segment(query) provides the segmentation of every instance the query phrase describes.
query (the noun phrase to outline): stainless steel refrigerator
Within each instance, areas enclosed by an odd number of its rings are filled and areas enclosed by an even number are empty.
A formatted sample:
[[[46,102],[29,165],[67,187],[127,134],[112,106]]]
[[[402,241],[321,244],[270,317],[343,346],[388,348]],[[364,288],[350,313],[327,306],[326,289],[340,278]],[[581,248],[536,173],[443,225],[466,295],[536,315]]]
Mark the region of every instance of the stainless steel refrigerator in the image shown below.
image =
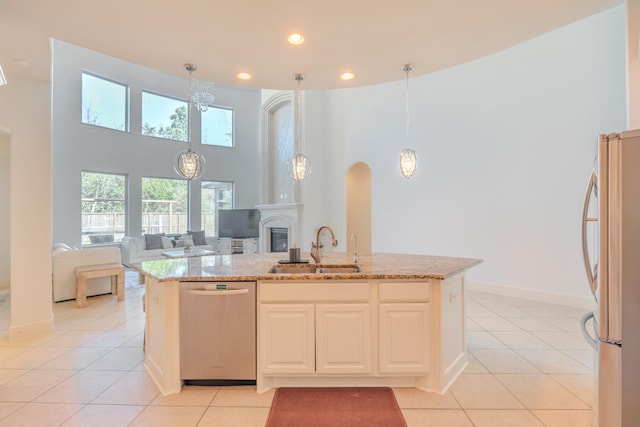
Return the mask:
[[[589,283],[597,304],[593,314],[594,336],[592,342],[597,351],[597,400],[595,408],[599,427],[630,427],[640,425],[640,130],[635,130],[600,136],[598,143],[596,167],[588,185],[583,212],[583,252]],[[588,315],[583,319],[583,332],[587,329]]]

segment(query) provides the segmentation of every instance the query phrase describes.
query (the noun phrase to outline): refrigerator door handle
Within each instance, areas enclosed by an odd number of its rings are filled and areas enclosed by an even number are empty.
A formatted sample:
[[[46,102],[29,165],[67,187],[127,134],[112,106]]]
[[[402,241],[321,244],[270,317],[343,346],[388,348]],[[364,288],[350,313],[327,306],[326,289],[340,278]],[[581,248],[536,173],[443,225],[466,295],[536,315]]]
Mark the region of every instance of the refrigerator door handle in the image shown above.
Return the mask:
[[[594,323],[595,321],[594,312],[589,312],[582,316],[580,323],[582,333],[584,337],[593,349],[597,351],[598,347],[599,339],[591,335],[587,329],[586,325],[592,318]],[[598,327],[594,327],[594,335],[598,336],[595,330]]]
[[[591,266],[587,238],[587,226],[588,222],[598,221],[598,218],[589,217],[588,212],[592,195],[598,196],[598,177],[596,172],[593,170],[587,186],[584,202],[582,216],[582,245],[583,259],[591,291],[596,298],[597,301],[598,297],[597,292],[598,270],[598,264]]]

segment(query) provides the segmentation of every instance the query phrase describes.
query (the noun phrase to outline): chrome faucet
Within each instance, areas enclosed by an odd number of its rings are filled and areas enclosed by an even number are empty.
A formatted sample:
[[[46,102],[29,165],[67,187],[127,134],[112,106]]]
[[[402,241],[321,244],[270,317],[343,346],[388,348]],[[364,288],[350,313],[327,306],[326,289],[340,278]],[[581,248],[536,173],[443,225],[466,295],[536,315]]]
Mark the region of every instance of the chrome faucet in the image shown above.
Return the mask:
[[[357,264],[359,260],[358,249],[357,250],[358,243],[357,236],[356,234],[352,234],[351,239],[351,241],[355,241],[354,252],[353,259],[353,263],[356,264]]]
[[[334,248],[338,245],[337,239],[336,241],[334,232],[330,226],[326,225],[322,225],[322,226],[318,228],[316,236],[316,242],[312,242],[310,255],[314,260],[317,265],[321,262],[320,245],[320,236],[322,231],[326,229],[330,232],[331,236],[331,243]]]

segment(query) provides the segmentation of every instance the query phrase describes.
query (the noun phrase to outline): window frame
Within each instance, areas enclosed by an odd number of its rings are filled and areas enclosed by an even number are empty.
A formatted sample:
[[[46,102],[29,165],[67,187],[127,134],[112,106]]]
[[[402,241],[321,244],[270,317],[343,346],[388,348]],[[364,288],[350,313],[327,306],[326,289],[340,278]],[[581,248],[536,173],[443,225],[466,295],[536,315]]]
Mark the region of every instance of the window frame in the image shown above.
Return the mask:
[[[107,77],[103,75],[86,70],[82,70],[81,72],[80,87],[80,95],[81,99],[80,104],[81,111],[80,120],[82,125],[92,126],[92,127],[126,133],[130,133],[130,85],[112,78]],[[83,79],[84,75],[110,83],[124,88],[124,93],[125,97],[124,104],[124,129],[120,129],[108,126],[88,122],[84,121],[84,88]]]
[[[192,114],[189,101],[179,97],[164,94],[150,90],[142,89],[140,96],[140,135],[143,137],[148,137],[162,140],[189,144],[189,135],[193,135],[189,128],[190,124],[193,125],[193,116],[190,123],[189,114]],[[185,140],[177,139],[156,135],[147,134],[143,133],[144,129],[144,98],[145,94],[181,102],[186,104],[186,131]]]
[[[85,202],[90,202],[90,200],[84,200],[81,190],[80,204],[81,218],[80,224],[81,246],[93,246],[105,244],[110,245],[119,243],[124,237],[128,235],[129,197],[129,175],[122,173],[115,173],[99,171],[85,170],[81,170],[81,189],[84,184],[84,173],[123,177],[124,181],[123,186],[123,199],[102,199],[96,200],[94,197],[93,201],[97,203],[107,201],[122,201],[124,209],[123,220],[122,236],[120,240],[115,240],[118,233],[115,224],[112,231],[113,239],[100,242],[101,241],[85,243],[84,236],[90,236],[90,234],[83,229],[83,221],[85,214],[82,208],[82,204]],[[100,233],[108,235],[110,233]]]
[[[207,113],[200,113],[200,144],[203,146],[213,147],[228,148],[236,148],[236,109],[232,107],[214,104],[209,105],[209,109],[215,109],[222,110],[231,111],[231,146],[209,143],[204,142],[204,138],[203,133],[205,126],[203,125],[205,121],[203,116]]]
[[[143,234],[151,234],[164,233],[168,235],[177,235],[185,232],[189,229],[191,221],[190,219],[191,211],[191,187],[189,181],[183,178],[171,178],[152,176],[142,176],[140,182],[140,226]],[[179,220],[177,225],[178,229],[174,231],[171,230],[172,224],[169,224],[169,231],[155,230],[150,230],[151,226],[147,223],[145,227],[144,215],[145,217],[144,206],[144,202],[152,202],[156,201],[155,199],[147,200],[144,199],[144,179],[162,180],[167,181],[178,181],[184,183],[186,186],[186,202],[185,204],[186,210],[184,214],[186,222],[183,228]],[[163,202],[167,202],[164,200],[157,200]]]
[[[231,193],[230,200],[230,207],[224,209],[233,209],[235,205],[235,181],[225,181],[203,180],[200,186],[200,217],[201,229],[206,231],[204,216],[205,197],[202,195],[205,191],[205,184],[215,183],[220,184],[228,184],[230,188]],[[220,206],[215,206],[215,233],[211,233],[207,232],[206,235],[212,235],[217,237],[219,234],[219,216]]]

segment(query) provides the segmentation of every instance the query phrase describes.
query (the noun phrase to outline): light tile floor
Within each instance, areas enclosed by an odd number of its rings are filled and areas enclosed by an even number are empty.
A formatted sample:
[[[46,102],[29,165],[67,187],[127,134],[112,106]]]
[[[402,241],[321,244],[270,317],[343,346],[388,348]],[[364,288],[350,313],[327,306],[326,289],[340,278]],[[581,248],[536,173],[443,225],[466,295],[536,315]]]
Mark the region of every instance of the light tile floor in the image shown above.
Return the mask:
[[[7,296],[0,297],[0,427],[5,426],[169,426],[264,427],[274,392],[258,395],[253,387],[186,387],[181,394],[162,396],[144,370],[142,349],[144,320],[141,299],[144,287],[136,284],[137,275],[128,270],[125,303],[117,303],[114,296],[89,297],[87,308],[77,309],[74,301],[54,304],[55,330],[51,335],[22,341],[8,341],[10,306]],[[594,401],[593,352],[580,334],[579,319],[584,310],[477,292],[468,291],[465,296],[467,339],[470,365],[444,396],[403,388],[394,390],[409,427],[430,426],[463,427],[467,426],[570,427],[592,426],[595,418],[591,408]]]

